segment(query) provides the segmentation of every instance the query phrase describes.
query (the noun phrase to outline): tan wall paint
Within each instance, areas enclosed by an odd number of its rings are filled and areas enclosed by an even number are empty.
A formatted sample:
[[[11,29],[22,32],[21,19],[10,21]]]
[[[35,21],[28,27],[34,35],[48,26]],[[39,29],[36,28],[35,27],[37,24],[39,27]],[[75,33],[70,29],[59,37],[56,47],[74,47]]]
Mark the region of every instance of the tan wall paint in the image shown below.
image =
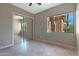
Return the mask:
[[[56,32],[49,33],[45,32],[47,31],[47,17],[53,15],[64,13],[72,11],[75,11],[76,9],[76,4],[72,4],[68,3],[70,4],[66,3],[64,4],[62,4],[58,6],[52,8],[42,12],[35,15],[35,18],[33,22],[33,39],[37,40],[41,40],[42,42],[42,40],[46,41],[50,41],[52,44],[52,42],[56,42],[64,44],[68,46],[75,47],[76,47],[76,45],[75,40],[76,42],[75,37],[75,33],[54,33]],[[75,24],[74,25],[75,27]]]
[[[21,9],[10,4],[6,4],[8,3],[4,4],[0,3],[0,47],[3,47],[7,45],[12,44],[12,35],[13,37],[12,30],[13,32],[12,28],[13,29],[12,23],[13,25],[13,21],[12,14],[14,12],[16,12],[23,15],[27,16],[34,17],[34,15],[30,13],[25,11],[26,10]],[[31,31],[31,33],[32,33],[32,32]]]

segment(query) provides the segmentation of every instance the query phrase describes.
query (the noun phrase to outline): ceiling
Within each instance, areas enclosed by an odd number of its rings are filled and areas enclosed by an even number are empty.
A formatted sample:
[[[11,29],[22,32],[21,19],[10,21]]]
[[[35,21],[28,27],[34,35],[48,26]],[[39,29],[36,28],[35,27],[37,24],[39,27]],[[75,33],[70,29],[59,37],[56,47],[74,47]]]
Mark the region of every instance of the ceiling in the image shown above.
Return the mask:
[[[41,3],[43,4],[39,6],[38,4],[34,3],[33,2],[32,6],[28,6],[30,5],[27,3],[10,3],[13,5],[23,9],[33,14],[35,14],[43,11],[53,7],[61,4],[62,3]]]

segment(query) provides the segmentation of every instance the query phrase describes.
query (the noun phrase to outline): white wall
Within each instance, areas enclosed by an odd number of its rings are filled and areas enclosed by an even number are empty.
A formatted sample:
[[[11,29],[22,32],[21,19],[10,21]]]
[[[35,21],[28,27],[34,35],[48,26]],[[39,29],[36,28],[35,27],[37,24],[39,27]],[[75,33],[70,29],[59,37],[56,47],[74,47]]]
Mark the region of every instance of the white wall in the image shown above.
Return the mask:
[[[12,44],[12,40],[13,42],[12,38],[14,37],[11,37],[15,34],[12,34],[13,28],[13,19],[12,15],[14,15],[11,13],[16,12],[23,15],[33,17],[33,14],[30,13],[25,11],[25,10],[19,8],[7,3],[6,3],[1,4],[0,2],[0,48],[8,45]]]
[[[77,52],[79,56],[79,4],[77,4],[76,8],[77,6],[76,11],[76,33],[77,41],[76,39],[77,45]]]
[[[12,21],[11,18],[12,20],[11,16],[12,17],[10,13],[9,14],[9,9],[7,9],[7,7],[2,6],[1,4],[0,7],[0,47],[2,47],[6,45],[12,44]]]
[[[76,9],[76,4],[70,3],[64,3],[66,4],[62,4],[58,6],[52,8],[42,12],[35,15],[35,18],[33,22],[34,25],[32,26],[34,27],[33,30],[34,33],[32,34],[34,35],[33,38],[34,40],[38,40],[43,41],[43,40],[48,42],[49,40],[50,42],[51,43],[59,43],[63,45],[63,44],[69,46],[76,48],[76,44],[75,40],[76,42],[75,33],[57,33],[53,32],[51,33],[47,33],[47,17],[50,16],[58,14],[66,13],[67,12],[74,11],[75,13]],[[75,29],[75,25],[74,23],[74,27]],[[75,22],[75,19],[74,20]]]

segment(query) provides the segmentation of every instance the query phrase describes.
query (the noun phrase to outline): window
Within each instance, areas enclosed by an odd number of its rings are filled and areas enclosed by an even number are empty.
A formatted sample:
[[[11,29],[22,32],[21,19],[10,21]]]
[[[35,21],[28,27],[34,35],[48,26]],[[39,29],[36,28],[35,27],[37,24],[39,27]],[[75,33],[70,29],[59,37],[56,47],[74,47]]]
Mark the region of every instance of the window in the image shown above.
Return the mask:
[[[73,24],[74,18],[74,12],[68,12],[70,13],[66,13],[59,15],[53,16],[49,16],[47,19],[47,32],[66,32],[73,33],[74,31],[74,22]]]

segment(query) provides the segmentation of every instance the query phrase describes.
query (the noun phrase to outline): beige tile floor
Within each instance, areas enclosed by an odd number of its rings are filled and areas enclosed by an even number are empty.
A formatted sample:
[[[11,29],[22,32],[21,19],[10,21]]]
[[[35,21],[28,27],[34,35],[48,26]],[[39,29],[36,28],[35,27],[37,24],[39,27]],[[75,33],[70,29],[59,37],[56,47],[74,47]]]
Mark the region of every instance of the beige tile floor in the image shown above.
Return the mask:
[[[7,48],[0,50],[0,56],[75,56],[76,54],[74,50],[67,48],[65,48],[57,46],[44,43],[30,40],[24,40],[23,42],[22,38],[18,38],[19,40],[16,39],[15,41],[15,45],[12,47]]]

